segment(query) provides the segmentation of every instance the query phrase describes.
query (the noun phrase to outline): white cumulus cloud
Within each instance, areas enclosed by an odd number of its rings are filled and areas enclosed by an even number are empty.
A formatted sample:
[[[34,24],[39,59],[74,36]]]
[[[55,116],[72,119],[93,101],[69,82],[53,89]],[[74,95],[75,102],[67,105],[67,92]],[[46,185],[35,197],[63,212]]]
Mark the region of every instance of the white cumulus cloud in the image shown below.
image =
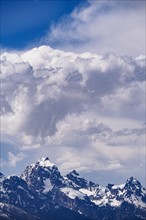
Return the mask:
[[[1,54],[1,71],[2,69],[1,82],[1,141],[5,143],[10,143],[22,152],[14,154],[10,150],[8,154],[10,166],[16,166],[18,161],[23,160],[24,156],[30,157],[29,152],[33,152],[35,158],[46,155],[49,155],[59,166],[62,171],[66,172],[74,168],[82,172],[108,171],[123,172],[125,168],[130,176],[144,168],[144,116],[145,108],[144,104],[145,80],[144,74],[145,66],[145,57],[142,56],[138,57],[117,56],[111,53],[103,55],[99,55],[95,53],[71,53],[53,49],[47,46],[42,46],[21,52],[5,52]],[[137,167],[136,171],[132,170],[133,174],[131,172],[132,167]]]

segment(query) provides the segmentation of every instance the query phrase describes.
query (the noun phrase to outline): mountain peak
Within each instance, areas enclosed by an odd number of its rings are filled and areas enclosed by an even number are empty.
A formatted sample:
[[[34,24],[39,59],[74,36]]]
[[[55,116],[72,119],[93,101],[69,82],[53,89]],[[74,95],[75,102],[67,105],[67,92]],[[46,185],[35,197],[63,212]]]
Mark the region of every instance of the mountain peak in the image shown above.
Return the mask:
[[[85,188],[87,188],[88,183],[87,180],[83,179],[85,178],[80,177],[79,172],[78,174],[76,170],[73,170],[73,171],[66,175],[66,177],[74,183],[75,183],[77,187],[82,188],[80,187]]]
[[[39,159],[37,163],[41,166],[44,167],[53,167],[54,165],[55,164],[51,163],[48,157],[43,157]]]
[[[4,176],[0,171],[0,178]]]
[[[70,172],[71,175],[75,176],[79,176],[79,174],[76,170],[72,170],[74,171]]]
[[[135,178],[133,177],[129,177],[131,178],[127,179],[125,186],[125,189],[129,191],[126,191],[131,194],[132,193],[134,192],[135,193],[140,196],[141,196],[142,191],[140,190],[142,190],[142,186],[140,182]]]
[[[0,207],[0,219],[8,215],[9,219],[28,219],[37,220],[41,219],[44,220],[48,219],[48,215],[52,219],[58,219],[63,220],[67,219],[78,220],[85,220],[89,219],[92,220],[96,219],[98,220],[109,219],[110,215],[112,220],[132,219],[143,220],[146,215],[146,191],[139,181],[135,177],[130,177],[125,184],[120,185],[108,184],[108,187],[102,187],[90,181],[89,182],[80,176],[75,170],[63,177],[56,166],[50,162],[49,157],[43,157],[36,162],[37,163],[26,167],[20,178],[16,176],[4,177],[0,172],[0,203],[2,204]],[[27,213],[28,217],[23,214],[25,210]],[[31,212],[35,217],[30,216]],[[74,215],[71,217],[71,212]],[[20,210],[17,211],[18,207]]]
[[[0,182],[4,180],[5,178],[5,177],[0,171]]]
[[[130,185],[128,184],[133,185],[141,185],[139,181],[134,177],[129,177],[131,178],[127,179],[126,184],[127,184]]]

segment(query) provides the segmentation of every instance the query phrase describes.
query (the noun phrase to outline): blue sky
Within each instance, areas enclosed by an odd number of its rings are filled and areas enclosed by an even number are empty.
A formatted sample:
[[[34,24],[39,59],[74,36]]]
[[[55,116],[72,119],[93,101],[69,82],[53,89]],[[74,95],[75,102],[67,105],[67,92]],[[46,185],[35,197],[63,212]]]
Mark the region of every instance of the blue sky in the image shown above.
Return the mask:
[[[144,185],[145,183],[145,94],[145,1],[117,0],[94,1],[90,0],[58,1],[6,1],[1,1],[1,44],[2,48],[1,59],[1,103],[0,107],[1,117],[1,162],[2,172],[7,175],[15,173],[19,175],[28,164],[36,162],[39,157],[48,156],[53,163],[65,174],[75,169],[83,176],[103,185],[108,182],[121,183],[131,176],[137,177]]]
[[[29,45],[35,41],[37,42],[42,37],[43,37],[51,24],[57,22],[62,15],[66,15],[70,13],[77,4],[81,4],[82,0],[54,0],[56,1],[50,0],[13,0],[15,1],[9,0],[1,0],[1,43],[3,47],[15,49],[21,49]]]
[[[144,30],[145,22],[145,1],[143,0],[138,1],[124,0],[96,1],[92,0],[47,0],[49,1],[41,0],[35,0],[17,1],[1,0],[1,44],[2,48],[17,49],[21,50],[25,48],[33,48],[34,46],[47,45],[51,46],[54,48],[61,49],[66,51],[83,52],[89,51],[103,54],[106,51],[111,51],[120,55],[137,55],[145,53],[144,49],[145,47],[145,34]]]

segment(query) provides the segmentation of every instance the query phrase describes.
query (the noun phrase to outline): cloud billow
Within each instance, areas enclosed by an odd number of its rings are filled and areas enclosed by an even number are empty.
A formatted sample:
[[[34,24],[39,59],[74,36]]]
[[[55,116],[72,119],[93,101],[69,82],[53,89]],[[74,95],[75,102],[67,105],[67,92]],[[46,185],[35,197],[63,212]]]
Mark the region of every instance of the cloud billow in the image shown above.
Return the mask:
[[[1,67],[2,73],[1,78],[2,104],[1,108],[2,142],[11,142],[27,154],[28,150],[34,148],[36,157],[41,154],[49,154],[56,148],[54,157],[61,169],[65,171],[73,167],[85,172],[90,170],[109,170],[124,169],[132,164],[138,165],[139,161],[135,162],[137,154],[141,159],[141,163],[144,163],[143,153],[144,149],[144,77],[145,59],[143,56],[137,57],[119,57],[111,53],[103,55],[88,53],[77,54],[53,49],[47,46],[43,46],[19,53],[9,52],[4,52],[1,56]],[[84,158],[80,159],[79,154],[87,154],[89,158],[87,165]],[[126,151],[126,156],[122,155],[122,151]],[[15,158],[11,152],[9,152],[9,156]],[[12,164],[15,166],[18,159]],[[26,156],[22,155],[22,160]]]

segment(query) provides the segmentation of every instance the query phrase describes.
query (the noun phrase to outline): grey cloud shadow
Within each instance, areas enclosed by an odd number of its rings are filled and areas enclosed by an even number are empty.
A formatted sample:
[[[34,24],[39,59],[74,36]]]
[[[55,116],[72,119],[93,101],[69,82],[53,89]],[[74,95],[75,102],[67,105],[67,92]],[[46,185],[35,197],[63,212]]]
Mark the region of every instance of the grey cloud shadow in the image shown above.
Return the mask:
[[[61,99],[57,100],[50,99],[43,102],[36,106],[33,110],[29,115],[23,128],[28,135],[46,137],[44,136],[50,135],[48,136],[54,135],[57,129],[56,128],[56,124],[61,120],[68,114],[73,113],[78,113],[82,111],[83,109],[82,104],[81,106],[80,100],[72,99],[69,97],[62,97]]]

